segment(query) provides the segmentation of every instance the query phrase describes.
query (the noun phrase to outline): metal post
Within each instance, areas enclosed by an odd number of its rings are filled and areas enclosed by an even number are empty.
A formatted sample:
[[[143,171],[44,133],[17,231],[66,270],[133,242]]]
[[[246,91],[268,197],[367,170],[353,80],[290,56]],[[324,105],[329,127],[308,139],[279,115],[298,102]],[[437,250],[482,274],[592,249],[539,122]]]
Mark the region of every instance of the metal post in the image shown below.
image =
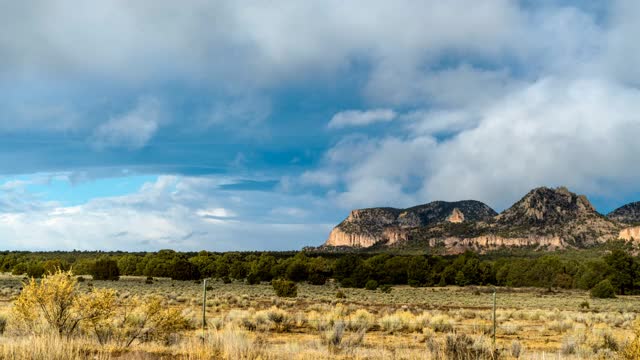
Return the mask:
[[[207,298],[206,294],[207,292],[207,280],[209,279],[204,279],[203,282],[203,294],[202,315],[202,339],[204,343],[205,338],[206,324],[206,306]]]
[[[494,287],[493,298],[493,344],[495,350],[496,338],[496,290]]]

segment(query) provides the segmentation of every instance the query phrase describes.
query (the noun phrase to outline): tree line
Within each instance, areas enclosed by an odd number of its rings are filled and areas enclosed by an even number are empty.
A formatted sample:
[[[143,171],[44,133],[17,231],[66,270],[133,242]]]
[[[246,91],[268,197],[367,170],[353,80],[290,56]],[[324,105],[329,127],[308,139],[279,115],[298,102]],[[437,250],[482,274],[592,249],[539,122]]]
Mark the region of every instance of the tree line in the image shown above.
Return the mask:
[[[78,275],[93,275],[95,279],[116,280],[121,275],[156,277],[167,277],[177,280],[196,280],[204,278],[217,278],[229,283],[233,280],[254,284],[280,279],[322,285],[329,279],[335,279],[342,287],[373,288],[384,285],[408,285],[416,287],[458,285],[492,285],[514,287],[534,287],[590,290],[603,281],[609,281],[617,294],[640,294],[640,260],[622,247],[597,256],[585,258],[552,253],[527,257],[517,256],[486,256],[471,252],[455,256],[408,255],[356,253],[262,252],[236,252],[218,253],[203,251],[196,253],[185,253],[167,250],[149,253],[58,252],[54,253],[0,252],[0,271],[37,278],[56,269],[69,270]]]

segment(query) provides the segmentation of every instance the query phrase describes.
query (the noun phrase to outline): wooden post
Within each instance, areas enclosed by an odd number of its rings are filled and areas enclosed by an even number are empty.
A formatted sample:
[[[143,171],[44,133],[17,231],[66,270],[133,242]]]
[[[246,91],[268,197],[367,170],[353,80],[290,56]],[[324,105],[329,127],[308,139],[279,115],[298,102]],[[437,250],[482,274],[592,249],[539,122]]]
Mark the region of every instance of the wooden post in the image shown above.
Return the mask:
[[[202,338],[203,344],[205,339],[206,323],[206,312],[207,292],[207,280],[209,279],[204,279],[203,282],[203,294],[202,315]]]

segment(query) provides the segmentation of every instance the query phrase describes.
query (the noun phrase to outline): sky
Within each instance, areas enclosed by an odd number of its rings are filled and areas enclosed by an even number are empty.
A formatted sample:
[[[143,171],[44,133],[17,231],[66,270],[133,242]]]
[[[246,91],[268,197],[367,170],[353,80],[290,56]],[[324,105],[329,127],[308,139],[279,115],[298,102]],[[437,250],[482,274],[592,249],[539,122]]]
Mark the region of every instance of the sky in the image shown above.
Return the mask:
[[[628,202],[640,200],[640,42],[640,2],[633,0],[589,1],[554,0],[296,1],[158,0],[86,2],[58,0],[0,1],[0,248],[14,250],[113,250],[152,251],[168,248],[179,250],[289,250],[323,243],[332,228],[355,208],[382,206],[406,207],[436,200],[481,200],[500,212],[536,186],[562,186],[586,195],[603,214]]]

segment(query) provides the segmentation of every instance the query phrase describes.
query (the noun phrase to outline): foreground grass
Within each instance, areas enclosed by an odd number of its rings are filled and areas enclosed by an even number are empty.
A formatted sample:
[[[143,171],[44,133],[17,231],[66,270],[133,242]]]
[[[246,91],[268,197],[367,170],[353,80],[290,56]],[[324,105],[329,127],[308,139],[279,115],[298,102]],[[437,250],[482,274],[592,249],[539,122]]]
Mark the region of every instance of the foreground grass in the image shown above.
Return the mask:
[[[283,359],[374,359],[383,358],[406,359],[472,359],[497,359],[492,341],[491,288],[422,288],[396,287],[389,293],[356,289],[340,289],[347,298],[336,299],[337,288],[333,285],[315,286],[301,284],[298,298],[284,300],[275,297],[272,288],[266,284],[250,286],[238,283],[226,284],[213,281],[207,304],[207,329],[204,334],[199,330],[188,331],[168,343],[141,342],[127,348],[111,343],[100,345],[93,337],[86,335],[67,338],[50,335],[25,334],[13,328],[10,317],[6,332],[0,339],[0,359],[171,359]],[[585,292],[571,291],[549,293],[539,289],[498,289],[497,333],[496,346],[500,358],[547,359],[583,359],[616,358],[623,347],[634,338],[632,330],[640,305],[639,296],[604,300],[590,299]],[[137,296],[160,295],[167,299],[170,306],[180,309],[195,329],[201,324],[201,284],[158,279],[147,285],[142,278],[126,277],[117,282],[84,281],[78,284],[83,292],[93,288],[114,288],[121,299]],[[5,275],[0,278],[0,316],[8,318],[13,302],[20,292],[21,278]]]

